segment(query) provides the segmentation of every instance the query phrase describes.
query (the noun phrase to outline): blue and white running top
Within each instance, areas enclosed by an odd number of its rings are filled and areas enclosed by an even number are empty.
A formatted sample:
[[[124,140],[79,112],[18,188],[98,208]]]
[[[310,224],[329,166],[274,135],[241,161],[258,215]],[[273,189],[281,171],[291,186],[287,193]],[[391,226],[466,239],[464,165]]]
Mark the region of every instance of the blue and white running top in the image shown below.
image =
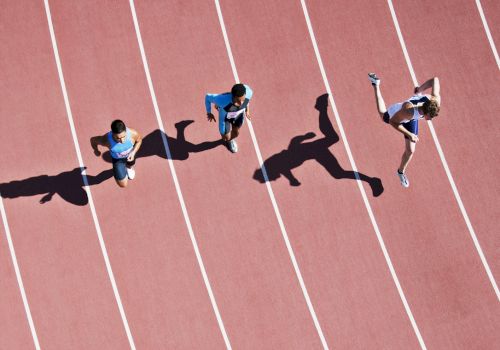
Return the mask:
[[[414,120],[418,120],[424,117],[418,113],[418,108],[424,103],[430,100],[428,96],[426,95],[417,94],[409,98],[408,100],[398,103],[392,105],[386,110],[389,115],[389,119],[393,117],[396,113],[400,111],[405,103],[409,102],[413,105],[414,111],[412,118],[401,121],[401,123],[405,123]]]
[[[205,104],[207,113],[211,113],[211,105],[212,103],[218,106],[219,116],[219,130],[221,134],[225,134],[225,123],[226,119],[235,119],[244,113],[247,106],[249,102],[253,95],[253,91],[249,86],[245,84],[246,93],[245,96],[245,102],[239,107],[234,106],[232,100],[232,93],[212,94],[207,94],[205,98]]]
[[[110,147],[110,153],[113,159],[122,159],[127,158],[133,149],[134,144],[133,144],[130,131],[127,127],[126,129],[126,138],[124,143],[120,143],[115,141],[112,136],[112,131],[108,132],[108,140]]]

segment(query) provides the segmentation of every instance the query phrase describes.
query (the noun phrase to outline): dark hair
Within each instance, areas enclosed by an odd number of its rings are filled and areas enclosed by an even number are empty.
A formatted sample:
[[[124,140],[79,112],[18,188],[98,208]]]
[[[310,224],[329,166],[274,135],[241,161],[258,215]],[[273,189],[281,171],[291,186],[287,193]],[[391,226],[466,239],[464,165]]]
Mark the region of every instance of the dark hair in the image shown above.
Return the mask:
[[[246,89],[244,85],[242,84],[236,84],[232,87],[231,92],[232,96],[235,97],[241,97],[245,95],[246,93]]]
[[[114,120],[111,124],[111,130],[113,134],[119,134],[125,131],[126,129],[126,127],[123,121],[119,120]]]
[[[429,100],[424,103],[422,107],[424,114],[429,115],[429,117],[433,118],[437,116],[438,116],[440,109],[438,102],[435,100]]]

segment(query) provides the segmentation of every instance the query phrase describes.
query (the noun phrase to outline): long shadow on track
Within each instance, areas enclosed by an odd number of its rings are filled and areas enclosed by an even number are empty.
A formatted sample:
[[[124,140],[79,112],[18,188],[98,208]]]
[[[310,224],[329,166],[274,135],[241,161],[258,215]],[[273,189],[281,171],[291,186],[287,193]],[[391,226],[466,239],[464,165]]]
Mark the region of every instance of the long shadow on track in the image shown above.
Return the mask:
[[[177,131],[177,139],[166,135],[171,153],[171,158],[174,160],[187,160],[190,153],[196,153],[206,151],[214,148],[223,144],[222,140],[208,141],[197,144],[193,144],[185,139],[185,131],[186,127],[193,123],[193,120],[184,120],[175,124]],[[136,158],[142,158],[152,156],[158,156],[165,159],[167,158],[164,147],[161,134],[161,130],[157,129],[144,137],[141,148],[137,154]],[[103,155],[103,159],[108,162],[112,161],[108,150]]]
[[[14,198],[28,196],[45,195],[38,201],[42,204],[49,202],[56,193],[66,201],[74,205],[83,206],[88,204],[88,199],[87,194],[83,187],[83,181],[80,168],[76,168],[53,176],[46,175],[42,175],[20,180],[16,180],[6,183],[0,183],[0,194],[2,198]],[[184,133],[187,126],[194,122],[191,120],[183,120],[175,125],[177,132],[177,138],[167,137],[172,155],[172,158],[176,160],[184,160],[188,159],[190,153],[196,153],[212,149],[222,144],[222,140],[204,142],[196,144],[186,141]],[[136,158],[140,158],[152,156],[157,156],[167,159],[161,136],[161,131],[157,129],[144,137],[142,146],[138,153]],[[95,176],[86,175],[90,186],[99,184],[113,177],[113,171],[110,169],[102,172]],[[108,150],[102,154],[104,160],[111,163],[111,158]]]
[[[32,196],[46,194],[38,201],[42,204],[49,202],[56,193],[66,201],[74,205],[83,206],[88,203],[88,199],[87,194],[83,187],[83,180],[81,174],[81,168],[77,168],[53,176],[45,175],[36,176],[21,180],[17,180],[0,184],[0,193],[2,198],[15,198],[23,196]],[[90,186],[99,184],[113,176],[112,169],[100,172],[97,176],[86,175]]]
[[[339,136],[335,131],[331,123],[327,112],[328,102],[328,94],[323,94],[317,98],[315,107],[319,112],[319,128],[325,137],[309,142],[303,142],[309,139],[316,137],[315,133],[311,132],[293,137],[287,149],[273,155],[264,161],[264,165],[268,176],[269,181],[275,181],[283,175],[289,182],[291,186],[300,186],[301,182],[293,175],[292,170],[302,165],[305,161],[315,159],[334,179],[356,179],[356,172],[345,170],[341,167],[335,156],[330,152],[329,147],[339,141]],[[380,196],[384,190],[381,179],[374,177],[370,177],[362,173],[357,172],[360,179],[366,182],[370,185],[374,197]],[[253,178],[262,183],[266,183],[261,168],[255,170]]]

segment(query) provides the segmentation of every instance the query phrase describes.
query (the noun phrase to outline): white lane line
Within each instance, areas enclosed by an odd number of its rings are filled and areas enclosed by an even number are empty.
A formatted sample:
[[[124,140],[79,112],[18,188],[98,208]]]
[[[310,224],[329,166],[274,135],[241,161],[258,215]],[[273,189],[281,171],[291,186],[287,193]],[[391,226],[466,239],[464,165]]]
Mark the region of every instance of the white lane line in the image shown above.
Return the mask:
[[[163,143],[167,156],[169,167],[171,172],[178,197],[195,253],[214,312],[227,349],[231,349],[231,345],[222,320],[208,277],[193,230],[176,173],[166,135],[155,92],[146,56],[135,8],[134,0],[130,0],[130,6],[137,38],[141,54],[143,64],[154,109],[157,120],[161,133]]]
[[[7,240],[15,272],[21,295],[26,314],[36,350],[40,350],[40,347],[36,331],[27,299],[16,255],[8,223],[6,214],[1,195],[0,192],[0,211],[2,218]]]
[[[358,171],[338,112],[322,60],[320,54],[311,23],[305,2],[305,0],[301,0],[303,10],[310,36],[321,73],[329,98],[340,133],[346,149],[351,166],[356,176],[356,181],[361,194],[382,251],[394,282],[409,319],[422,349],[427,349],[415,320],[400,283],[385,244],[366,194],[365,190],[359,177]]]
[[[315,312],[296,259],[287,233],[269,180],[266,171],[260,149],[258,145],[254,130],[251,121],[248,119],[248,126],[257,156],[259,164],[265,180],[266,185],[282,234],[296,274],[310,313],[319,336],[324,349],[328,349],[328,345],[325,338]],[[226,47],[235,81],[238,83],[239,79],[230,45],[227,34],[220,6],[219,1],[215,0],[216,7]]]
[[[476,0],[475,2],[479,12],[484,28],[491,48],[496,61],[497,65],[500,71],[500,58],[498,53],[494,42],[488,25],[483,10],[480,0]]]
[[[89,199],[89,203],[98,238],[105,263],[108,274],[126,333],[131,349],[135,350],[135,346],[122,303],[111,266],[99,223],[90,189],[82,156],[75,128],[64,78],[59,54],[48,0],[44,0],[45,7],[48,23],[56,64],[62,91],[68,119],[80,168],[85,190]]]
[[[467,227],[476,249],[479,255],[498,300],[500,301],[500,292],[478,240],[467,213],[456,186],[453,178],[436,133],[431,121],[427,121],[430,130],[439,155],[449,181],[455,197],[465,221]],[[388,0],[388,3],[393,20],[401,46],[405,56],[406,62],[411,74],[414,86],[418,86],[418,82],[416,78],[412,64],[410,60],[397,18],[392,2],[392,0]]]

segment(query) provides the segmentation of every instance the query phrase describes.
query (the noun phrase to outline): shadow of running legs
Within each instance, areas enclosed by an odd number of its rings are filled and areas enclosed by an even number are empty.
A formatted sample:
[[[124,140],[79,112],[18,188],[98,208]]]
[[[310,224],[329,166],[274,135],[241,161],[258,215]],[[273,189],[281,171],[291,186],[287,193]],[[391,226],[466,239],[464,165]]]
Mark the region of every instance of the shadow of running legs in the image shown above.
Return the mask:
[[[264,161],[264,167],[266,168],[268,180],[273,181],[277,180],[282,175],[287,178],[291,186],[300,186],[301,182],[293,175],[292,170],[298,167],[308,160],[315,160],[324,167],[331,176],[336,179],[351,179],[356,180],[358,176],[361,181],[367,182],[370,186],[374,197],[380,196],[383,192],[383,188],[382,181],[378,178],[374,177],[370,177],[362,173],[345,170],[341,167],[338,161],[328,148],[338,142],[339,138],[329,118],[327,109],[328,105],[328,94],[323,94],[316,99],[315,107],[319,112],[319,128],[325,137],[308,142],[304,142],[317,136],[312,132],[293,137],[287,149],[273,155]],[[266,181],[260,168],[254,172],[253,178],[262,183]]]

